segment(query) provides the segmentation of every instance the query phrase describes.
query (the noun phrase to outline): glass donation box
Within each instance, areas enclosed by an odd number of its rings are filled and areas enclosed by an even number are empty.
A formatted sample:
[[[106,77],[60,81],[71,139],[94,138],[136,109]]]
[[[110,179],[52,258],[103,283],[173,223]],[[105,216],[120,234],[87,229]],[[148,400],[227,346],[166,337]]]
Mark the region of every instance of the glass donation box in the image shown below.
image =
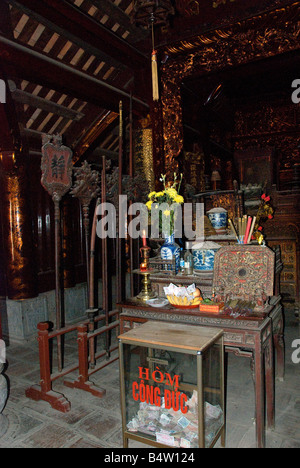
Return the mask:
[[[190,448],[212,448],[221,436],[221,445],[225,445],[224,368],[224,354],[223,331],[215,328],[152,321],[148,322],[119,336],[120,358],[121,405],[122,413],[123,437],[124,448],[128,448],[129,440],[135,440],[155,447]]]

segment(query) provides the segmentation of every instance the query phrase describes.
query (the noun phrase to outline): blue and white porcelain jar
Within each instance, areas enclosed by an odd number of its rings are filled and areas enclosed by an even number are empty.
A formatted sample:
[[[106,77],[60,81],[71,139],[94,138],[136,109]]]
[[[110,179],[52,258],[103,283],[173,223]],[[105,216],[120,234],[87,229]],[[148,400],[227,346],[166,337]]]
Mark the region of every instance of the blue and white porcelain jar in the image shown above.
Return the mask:
[[[228,216],[228,211],[222,208],[215,208],[207,212],[207,215],[211,223],[217,234],[222,234],[226,233],[227,228]]]
[[[163,245],[162,245],[160,253],[162,260],[173,260],[175,257],[175,268],[176,274],[177,274],[179,270],[180,256],[180,249],[179,245],[175,242],[175,235],[173,234],[165,237],[165,240]]]
[[[204,242],[193,245],[193,250],[194,270],[199,272],[204,271],[213,271],[214,267],[214,262],[216,253],[221,246],[213,242]]]

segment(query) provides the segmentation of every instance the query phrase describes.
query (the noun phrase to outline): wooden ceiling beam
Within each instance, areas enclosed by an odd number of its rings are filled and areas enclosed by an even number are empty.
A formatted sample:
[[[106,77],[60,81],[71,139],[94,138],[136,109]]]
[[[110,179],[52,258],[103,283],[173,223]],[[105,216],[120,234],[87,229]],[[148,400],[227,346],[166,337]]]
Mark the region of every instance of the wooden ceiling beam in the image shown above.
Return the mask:
[[[118,117],[118,114],[113,112],[107,112],[106,114],[98,117],[93,123],[88,130],[78,142],[74,145],[73,150],[73,159],[76,164],[83,156],[92,151],[95,147],[95,143],[98,139],[101,134],[113,125]]]
[[[123,90],[110,85],[106,82],[98,79],[78,70],[71,66],[67,65],[18,42],[6,38],[0,35],[0,58],[4,63],[14,65],[16,76],[34,83],[39,84],[90,103],[105,109],[117,112],[119,111],[119,103],[121,99],[125,109],[129,110],[130,104],[130,94]],[[133,110],[136,114],[143,115],[149,108],[148,104],[133,96],[132,100],[133,106]]]
[[[128,31],[131,35],[133,40],[132,42],[137,42],[143,40],[149,36],[149,32],[145,30],[134,25],[130,18],[120,7],[115,4],[110,0],[93,0],[93,3],[95,6],[103,16],[106,15],[120,25],[124,29]]]
[[[51,30],[59,34],[85,50],[91,54],[101,58],[105,62],[119,68],[126,67],[132,70],[143,68],[147,65],[147,58],[138,50],[97,21],[74,5],[65,0],[5,0],[10,4],[44,25]]]
[[[12,88],[10,84],[10,87],[13,100],[19,103],[35,108],[41,109],[49,113],[57,115],[66,118],[70,120],[77,121],[81,120],[84,114],[68,108],[51,101],[45,99],[31,94],[15,87]]]

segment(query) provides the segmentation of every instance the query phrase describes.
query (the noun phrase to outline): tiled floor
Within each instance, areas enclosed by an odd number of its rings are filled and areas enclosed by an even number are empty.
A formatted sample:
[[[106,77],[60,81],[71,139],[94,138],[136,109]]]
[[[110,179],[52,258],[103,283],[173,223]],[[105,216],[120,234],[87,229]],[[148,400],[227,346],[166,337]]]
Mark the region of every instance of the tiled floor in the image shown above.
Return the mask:
[[[119,399],[119,378],[118,361],[94,375],[92,379],[95,384],[106,389],[106,397],[100,399],[82,391],[65,387],[60,379],[53,384],[53,390],[64,394],[71,403],[71,411],[65,414],[55,411],[45,402],[35,402],[24,397],[26,388],[39,382],[39,373],[37,341],[21,345],[10,345],[7,350],[8,368],[6,372],[10,386],[10,395],[3,413],[9,421],[8,430],[0,440],[0,448],[115,448],[122,447],[120,406]],[[292,343],[295,339],[299,339],[299,325],[291,310],[286,315],[286,376],[284,382],[276,381],[276,427],[274,431],[266,431],[267,448],[300,447],[300,364],[293,364],[291,357],[293,352]],[[227,447],[240,448],[255,447],[254,394],[254,388],[248,359],[229,355],[228,365],[227,416]],[[75,340],[67,343],[66,349],[68,357],[76,354],[77,345]],[[140,445],[131,443],[130,448]]]

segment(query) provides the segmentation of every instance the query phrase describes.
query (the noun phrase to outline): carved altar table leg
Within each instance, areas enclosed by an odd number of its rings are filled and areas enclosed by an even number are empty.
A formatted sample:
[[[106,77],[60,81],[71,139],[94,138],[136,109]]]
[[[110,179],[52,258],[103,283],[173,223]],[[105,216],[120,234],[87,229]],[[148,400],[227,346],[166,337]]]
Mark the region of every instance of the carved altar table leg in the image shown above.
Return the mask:
[[[281,306],[280,309],[276,311],[272,314],[270,316],[272,320],[273,342],[275,350],[276,362],[276,378],[281,381],[285,380],[284,379],[285,371],[285,355],[284,332],[284,318],[282,308]]]
[[[255,341],[254,361],[255,383],[255,392],[256,414],[256,432],[257,448],[265,448],[265,411],[264,378],[264,361],[263,350],[260,336],[256,336]]]
[[[265,365],[266,387],[267,414],[267,425],[269,429],[274,429],[275,425],[275,401],[274,368],[274,353],[272,336],[271,333],[265,350]]]
[[[285,352],[284,335],[280,333],[274,335],[274,345],[276,350],[277,360],[276,358],[277,363],[277,367],[276,376],[277,379],[283,382],[284,381],[285,371]]]

